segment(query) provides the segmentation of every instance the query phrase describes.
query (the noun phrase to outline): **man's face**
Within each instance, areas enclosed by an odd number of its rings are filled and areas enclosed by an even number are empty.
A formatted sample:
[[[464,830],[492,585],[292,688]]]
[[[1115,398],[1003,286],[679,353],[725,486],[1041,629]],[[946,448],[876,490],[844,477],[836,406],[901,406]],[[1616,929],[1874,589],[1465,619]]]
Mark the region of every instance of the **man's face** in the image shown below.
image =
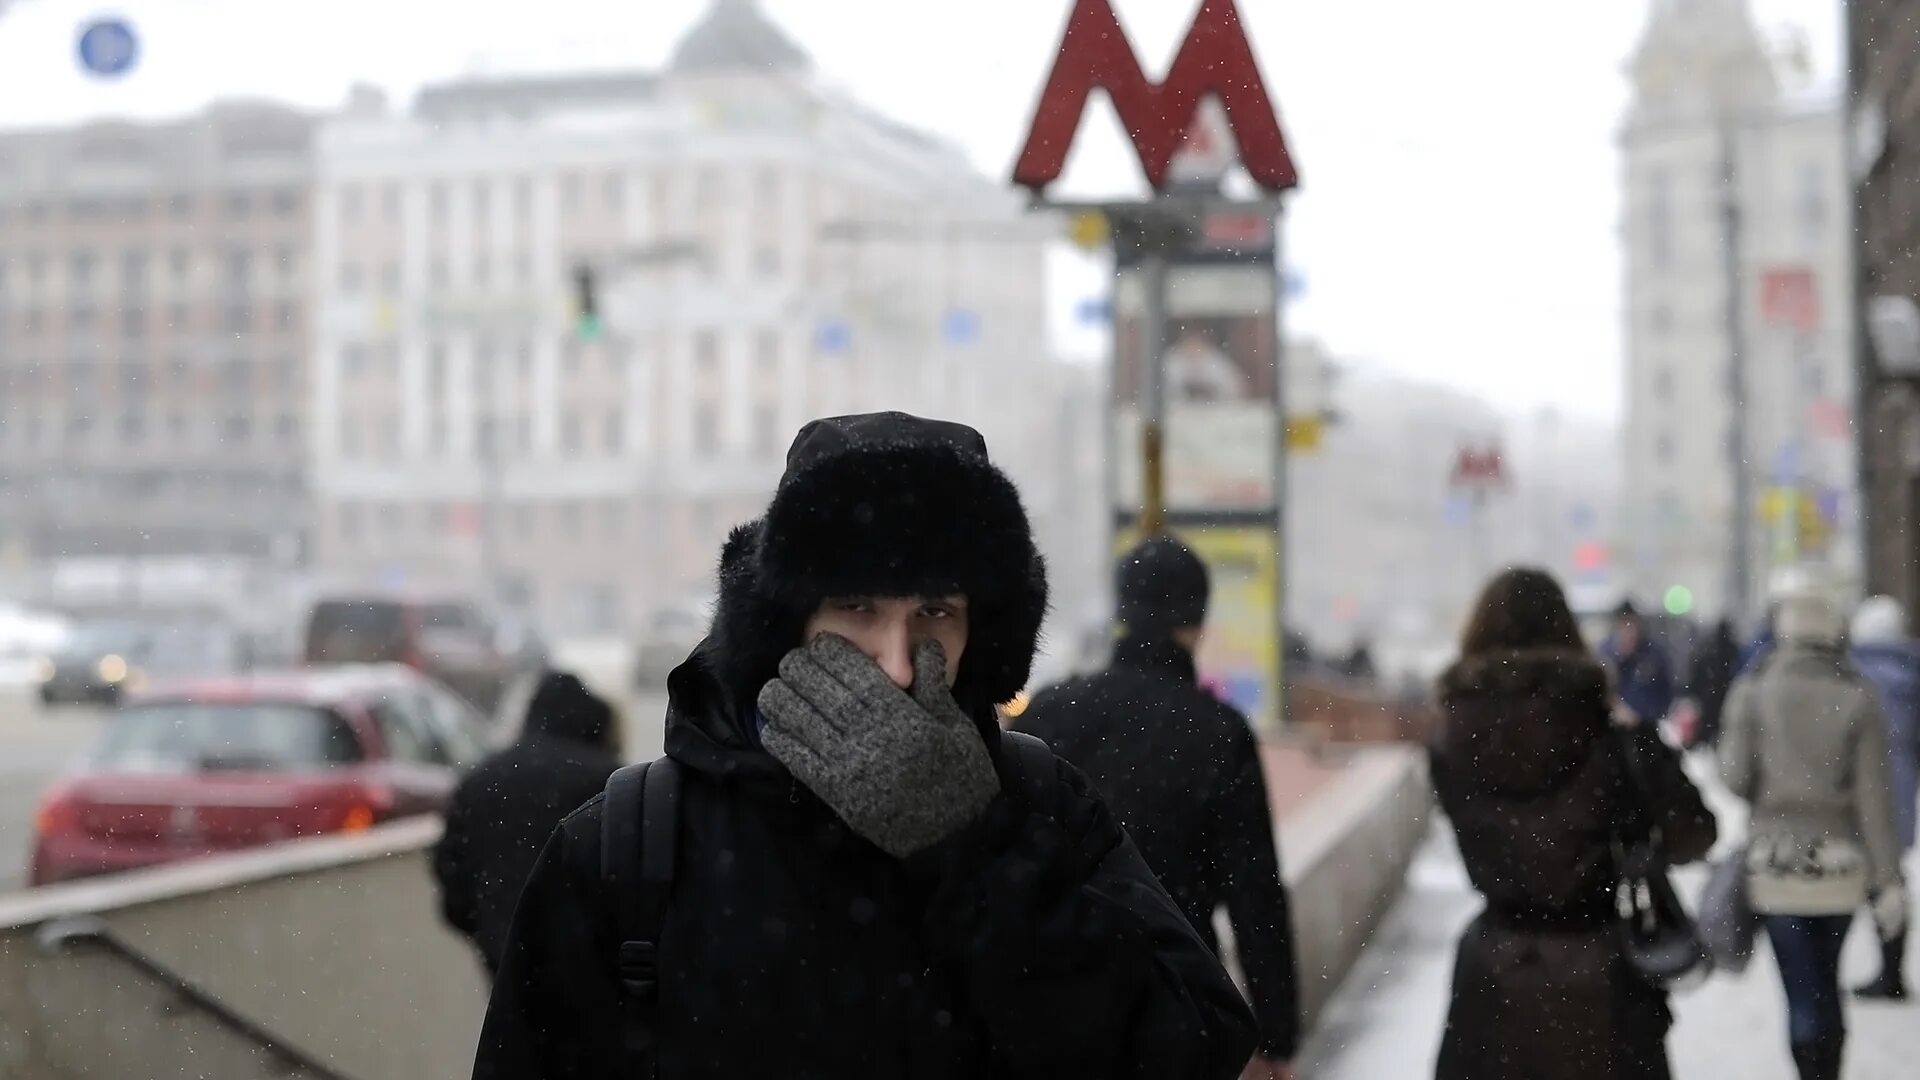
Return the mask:
[[[939,597],[838,597],[825,600],[807,622],[802,640],[810,642],[821,633],[833,633],[850,641],[874,662],[903,690],[913,681],[913,649],[928,639],[940,643],[946,658],[945,680],[952,686],[968,639],[968,607],[964,596]]]

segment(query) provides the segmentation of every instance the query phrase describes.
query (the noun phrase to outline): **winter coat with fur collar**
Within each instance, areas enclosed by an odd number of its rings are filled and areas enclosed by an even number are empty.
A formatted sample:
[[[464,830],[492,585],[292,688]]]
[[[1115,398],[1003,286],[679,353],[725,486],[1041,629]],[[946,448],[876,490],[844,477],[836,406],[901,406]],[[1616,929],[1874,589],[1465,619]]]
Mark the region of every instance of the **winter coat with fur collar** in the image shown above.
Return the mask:
[[[1488,906],[1462,935],[1437,1076],[1444,1080],[1537,1080],[1666,1077],[1664,1037],[1672,1021],[1663,996],[1632,973],[1620,955],[1611,924],[1616,871],[1611,843],[1614,829],[1631,815],[1622,740],[1611,731],[1609,678],[1595,659],[1571,650],[1496,652],[1464,659],[1444,674],[1440,686],[1444,716],[1432,753],[1433,779],[1471,879]],[[1681,863],[1702,857],[1715,840],[1714,822],[1674,754],[1648,724],[1628,737],[1653,790],[1648,814],[1663,827],[1670,858]]]

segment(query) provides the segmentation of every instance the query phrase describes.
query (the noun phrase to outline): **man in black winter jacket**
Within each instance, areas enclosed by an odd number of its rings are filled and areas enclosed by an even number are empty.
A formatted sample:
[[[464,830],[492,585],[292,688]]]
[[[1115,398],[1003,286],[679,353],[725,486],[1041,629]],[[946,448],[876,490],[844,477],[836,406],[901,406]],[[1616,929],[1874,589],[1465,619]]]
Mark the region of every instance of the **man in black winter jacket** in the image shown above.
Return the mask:
[[[1058,754],[1083,769],[1200,935],[1216,948],[1213,918],[1216,908],[1226,906],[1260,1030],[1260,1060],[1249,1075],[1288,1077],[1298,1041],[1299,1010],[1287,891],[1282,880],[1257,742],[1244,716],[1198,687],[1194,657],[1207,608],[1210,580],[1204,564],[1176,538],[1151,537],[1122,559],[1117,572],[1118,617],[1125,630],[1108,671],[1067,682],[1037,696],[1020,719],[1020,728],[1049,742]]]
[[[497,971],[516,902],[546,840],[560,820],[601,791],[609,775],[619,767],[613,709],[571,674],[552,671],[544,675],[530,700],[517,743],[486,760],[463,780],[449,803],[443,836],[435,851],[433,863],[446,922],[475,942],[490,973]]]
[[[1234,1077],[1254,1050],[1252,1019],[1227,976],[1077,770],[1048,756],[1037,768],[1004,742],[994,712],[1026,682],[1045,605],[1045,576],[1020,499],[972,429],[895,413],[815,421],[800,432],[765,517],[735,530],[722,551],[718,608],[707,638],[670,678],[666,749],[679,768],[678,851],[645,1024],[657,1043],[627,1039],[636,1020],[620,993],[616,916],[600,871],[603,798],[570,815],[551,838],[522,896],[482,1034],[474,1076],[723,1078]]]

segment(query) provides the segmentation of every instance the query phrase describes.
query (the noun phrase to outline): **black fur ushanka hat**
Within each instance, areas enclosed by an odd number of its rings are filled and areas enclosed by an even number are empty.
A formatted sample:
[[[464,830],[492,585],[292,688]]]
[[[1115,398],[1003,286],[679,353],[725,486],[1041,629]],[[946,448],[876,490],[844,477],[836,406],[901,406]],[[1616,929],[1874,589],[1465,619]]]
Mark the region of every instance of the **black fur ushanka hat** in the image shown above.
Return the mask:
[[[1016,488],[989,459],[983,436],[965,425],[888,412],[815,420],[801,429],[789,451],[785,472],[764,517],[734,529],[722,551],[717,611],[708,644],[710,660],[735,701],[753,701],[787,652],[799,645],[806,621],[824,600],[840,596],[966,596],[970,634],[953,689],[958,702],[976,715],[1013,697],[1027,682],[1047,604],[1045,568]]]

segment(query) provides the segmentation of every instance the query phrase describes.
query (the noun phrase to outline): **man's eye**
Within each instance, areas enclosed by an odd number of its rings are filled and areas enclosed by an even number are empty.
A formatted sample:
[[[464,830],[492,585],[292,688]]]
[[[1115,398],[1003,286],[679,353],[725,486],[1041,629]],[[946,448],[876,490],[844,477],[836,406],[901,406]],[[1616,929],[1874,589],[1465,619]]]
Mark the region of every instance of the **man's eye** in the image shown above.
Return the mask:
[[[865,601],[857,600],[838,601],[834,606],[838,610],[850,613],[865,613],[871,610],[871,604]]]
[[[936,619],[943,619],[952,617],[953,611],[949,608],[937,605],[930,605],[922,608],[921,614],[925,617]]]

